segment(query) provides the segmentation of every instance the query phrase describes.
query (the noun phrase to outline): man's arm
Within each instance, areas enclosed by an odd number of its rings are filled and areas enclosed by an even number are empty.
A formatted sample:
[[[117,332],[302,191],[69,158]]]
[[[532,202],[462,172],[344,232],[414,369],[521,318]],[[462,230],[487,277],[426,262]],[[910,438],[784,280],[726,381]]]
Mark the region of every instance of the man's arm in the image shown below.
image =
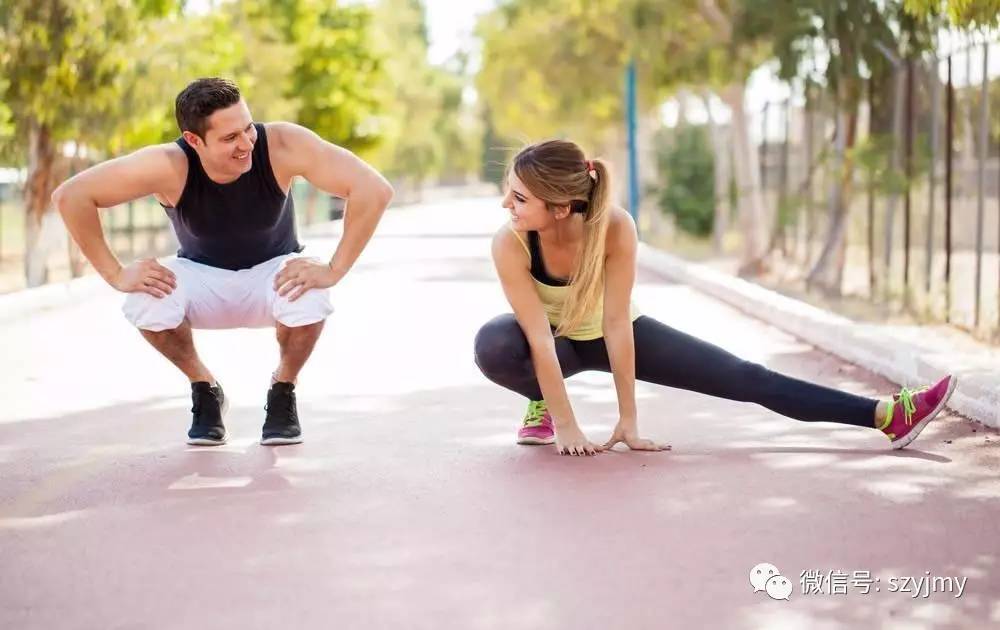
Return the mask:
[[[125,292],[142,291],[160,297],[170,292],[177,284],[172,272],[152,260],[135,263],[124,269],[111,250],[105,238],[98,213],[98,208],[107,208],[167,190],[177,178],[176,167],[170,156],[166,144],[141,149],[129,155],[107,161],[81,172],[58,186],[52,196],[52,203],[60,213],[70,234],[95,269],[112,287]]]
[[[380,219],[393,196],[393,189],[379,172],[349,151],[324,140],[310,130],[292,123],[272,123],[267,126],[268,137],[276,167],[283,175],[303,177],[319,190],[347,199],[343,235],[329,264],[329,274],[310,266],[306,260],[291,261],[276,279],[276,287],[293,300],[309,288],[334,286],[350,270],[371,238]]]

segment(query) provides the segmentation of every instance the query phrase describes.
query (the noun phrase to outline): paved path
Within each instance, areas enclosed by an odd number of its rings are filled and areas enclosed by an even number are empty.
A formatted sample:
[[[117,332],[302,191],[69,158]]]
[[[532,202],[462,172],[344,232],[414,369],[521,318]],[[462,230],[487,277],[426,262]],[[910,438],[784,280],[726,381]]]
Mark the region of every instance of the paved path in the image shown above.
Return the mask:
[[[0,629],[379,628],[462,629],[983,627],[1000,623],[1000,437],[958,417],[943,417],[904,453],[891,452],[880,433],[833,425],[798,423],[754,407],[640,383],[637,400],[644,434],[673,443],[673,453],[607,453],[594,458],[559,458],[552,449],[512,444],[523,401],[483,379],[472,362],[472,339],[480,323],[506,308],[489,259],[489,232],[504,220],[495,200],[476,200],[392,211],[356,270],[335,291],[336,311],[298,387],[306,443],[271,449],[257,445],[265,391],[277,351],[269,330],[200,332],[196,342],[233,402],[228,422],[233,439],[225,448],[189,448],[183,442],[190,402],[186,383],[120,316],[121,297],[108,290],[81,304],[24,318],[0,330],[3,376],[0,393]],[[635,297],[644,312],[781,371],[865,394],[888,393],[894,386],[686,288],[643,273]],[[590,373],[570,380],[570,392],[584,427],[596,439],[605,438],[616,419],[614,389],[608,375]],[[865,595],[850,582],[847,594],[804,595],[799,575],[804,571],[869,571],[881,590]],[[773,562],[794,585],[790,601],[775,601],[750,587],[748,571],[759,562]],[[962,596],[890,592],[897,577],[968,577]],[[336,242],[333,234],[310,238],[311,251],[326,256]]]

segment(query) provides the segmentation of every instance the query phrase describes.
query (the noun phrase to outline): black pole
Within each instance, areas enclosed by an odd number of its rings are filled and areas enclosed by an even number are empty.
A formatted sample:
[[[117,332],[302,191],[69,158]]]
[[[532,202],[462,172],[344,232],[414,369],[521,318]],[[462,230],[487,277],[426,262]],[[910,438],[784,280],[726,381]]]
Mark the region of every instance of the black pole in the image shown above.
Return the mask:
[[[930,92],[931,104],[931,135],[929,151],[929,178],[927,230],[926,239],[925,284],[925,295],[930,299],[932,287],[934,248],[935,217],[937,188],[937,164],[939,148],[940,128],[939,120],[940,108],[940,61],[936,55],[932,55]]]
[[[913,102],[914,98],[913,61],[910,57],[907,61],[906,73],[905,142],[905,169],[906,187],[904,201],[904,258],[903,295],[904,304],[908,304],[909,298],[910,245],[911,239],[911,189],[912,167],[913,133]]]
[[[869,277],[869,296],[874,298],[875,292],[876,277],[874,244],[875,238],[875,216],[874,173],[869,172],[868,176],[867,189],[866,193],[867,197],[867,225],[868,231],[867,238]],[[871,117],[874,110],[874,80],[870,77],[867,82],[867,86],[869,109],[869,127],[871,124]]]
[[[974,321],[973,327],[978,330],[981,320],[982,285],[985,220],[985,176],[988,157],[989,133],[989,85],[988,62],[989,44],[984,42],[982,63],[983,75],[981,92],[980,109],[977,175],[976,251],[975,288],[974,295],[975,300]]]
[[[946,307],[945,316],[946,322],[950,322],[951,316],[951,268],[952,246],[952,196],[953,174],[953,134],[954,112],[954,90],[952,74],[952,65],[953,59],[950,54],[947,60],[946,140],[945,155],[945,248],[945,271]]]

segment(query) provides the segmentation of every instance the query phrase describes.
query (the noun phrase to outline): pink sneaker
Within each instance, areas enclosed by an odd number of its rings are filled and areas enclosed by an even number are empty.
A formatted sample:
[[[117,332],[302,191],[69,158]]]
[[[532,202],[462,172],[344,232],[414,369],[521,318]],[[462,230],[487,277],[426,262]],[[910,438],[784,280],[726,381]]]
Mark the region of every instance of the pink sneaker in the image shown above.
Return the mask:
[[[894,396],[890,403],[885,422],[880,428],[890,439],[892,448],[900,449],[911,443],[923,429],[944,407],[955,388],[958,379],[949,374],[932,386],[914,390],[902,388],[899,394]]]
[[[552,418],[548,411],[544,400],[540,401],[530,401],[521,428],[518,432],[517,444],[542,445],[555,443],[555,436]]]

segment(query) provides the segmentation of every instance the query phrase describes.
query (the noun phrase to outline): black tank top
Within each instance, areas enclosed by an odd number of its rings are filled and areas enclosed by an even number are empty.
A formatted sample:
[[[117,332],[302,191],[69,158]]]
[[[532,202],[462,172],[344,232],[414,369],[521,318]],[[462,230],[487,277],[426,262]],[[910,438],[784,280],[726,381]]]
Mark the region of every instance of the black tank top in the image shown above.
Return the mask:
[[[257,139],[252,152],[252,168],[233,182],[222,184],[212,181],[205,172],[196,151],[181,137],[176,141],[188,157],[188,172],[182,195],[174,207],[163,206],[173,225],[180,245],[177,255],[205,265],[232,270],[246,269],[278,256],[303,251],[296,234],[293,199],[291,195],[285,195],[275,179],[270,162],[264,124],[256,123]]]
[[[531,275],[538,281],[549,286],[568,286],[570,282],[566,279],[555,278],[549,274],[545,267],[542,255],[540,241],[537,231],[529,231],[528,235],[529,251],[531,260],[530,271]]]

